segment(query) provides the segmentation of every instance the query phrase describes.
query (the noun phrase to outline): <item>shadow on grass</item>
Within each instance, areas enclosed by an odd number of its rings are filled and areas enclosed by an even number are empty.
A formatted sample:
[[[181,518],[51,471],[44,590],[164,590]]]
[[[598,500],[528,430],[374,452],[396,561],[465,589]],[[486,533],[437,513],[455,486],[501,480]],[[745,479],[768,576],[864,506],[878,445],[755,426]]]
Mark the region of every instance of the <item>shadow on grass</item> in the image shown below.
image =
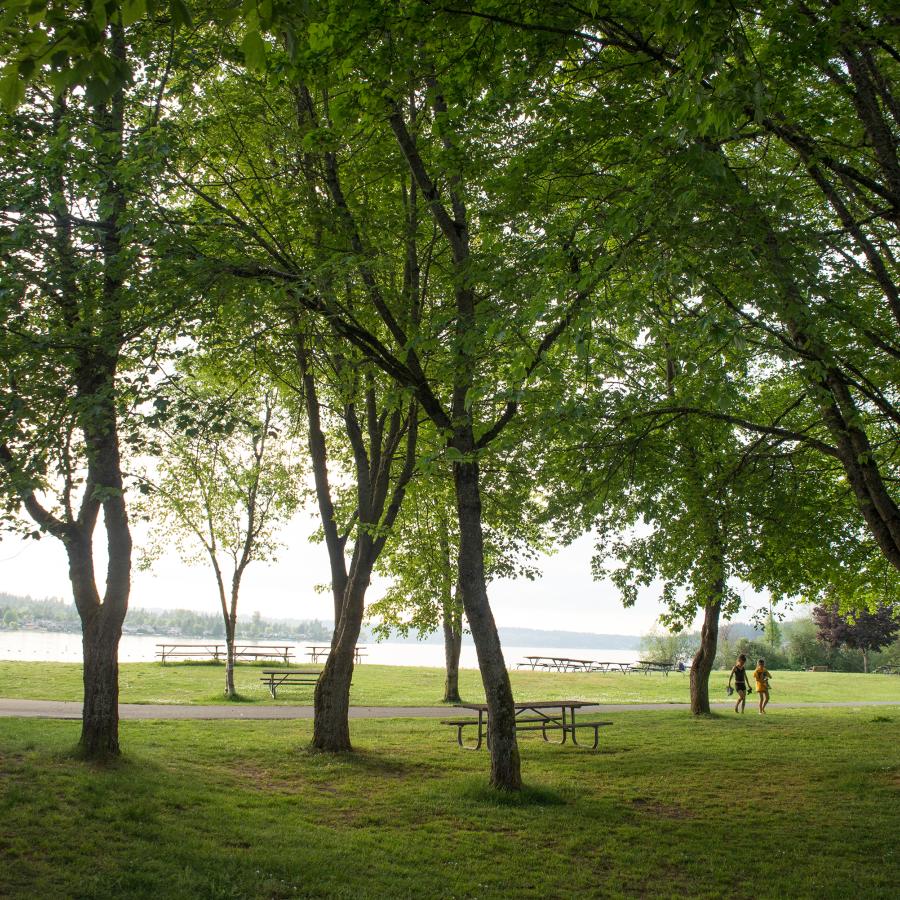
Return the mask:
[[[499,790],[490,786],[485,772],[483,776],[471,777],[458,781],[449,787],[448,793],[463,801],[473,804],[497,808],[504,807],[524,808],[533,807],[552,807],[568,805],[569,801],[561,792],[538,785],[524,785],[520,791]]]
[[[382,752],[366,748],[355,748],[351,751],[335,752],[319,750],[309,745],[297,747],[297,753],[311,759],[320,759],[327,760],[344,765],[349,770],[391,776],[407,776],[422,770],[422,766],[400,760],[395,753],[386,751]]]

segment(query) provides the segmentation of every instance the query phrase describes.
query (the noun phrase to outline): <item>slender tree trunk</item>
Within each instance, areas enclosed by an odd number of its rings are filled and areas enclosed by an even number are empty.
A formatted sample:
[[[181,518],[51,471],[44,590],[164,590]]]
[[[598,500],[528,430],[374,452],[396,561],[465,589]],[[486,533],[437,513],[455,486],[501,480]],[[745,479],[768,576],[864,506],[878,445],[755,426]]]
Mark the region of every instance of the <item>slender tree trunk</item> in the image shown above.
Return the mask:
[[[483,552],[482,513],[477,462],[454,462],[454,472],[460,533],[459,580],[464,608],[476,648],[488,709],[488,737],[491,759],[490,785],[501,789],[518,790],[522,784],[519,752],[516,739],[514,700],[497,630],[487,595]],[[462,452],[471,451],[475,441],[465,441]]]
[[[446,672],[443,702],[452,703],[462,702],[459,690],[459,661],[461,649],[462,628],[461,613],[456,601],[461,595],[457,577],[456,599],[453,595],[453,563],[450,543],[449,524],[442,510],[438,518],[438,535],[441,570],[441,600]]]
[[[93,562],[91,533],[93,521],[73,530],[66,544],[69,561],[69,573],[76,605],[82,622],[83,666],[83,704],[82,729],[79,744],[82,753],[86,758],[99,760],[119,754],[118,722],[118,648],[128,600],[130,557],[130,540],[128,534],[109,540],[110,567],[106,596],[101,604],[96,585]],[[108,516],[106,520],[107,531],[115,527],[114,517]]]
[[[717,586],[716,600],[704,607],[705,614],[701,630],[701,639],[699,648],[693,658],[690,674],[690,694],[691,712],[695,715],[710,714],[709,687],[709,678],[717,652],[719,621],[721,609],[721,599],[724,589],[724,583],[720,581]]]
[[[235,647],[235,624],[226,620],[226,659],[225,682],[225,694],[230,700],[237,696],[234,681]]]
[[[868,673],[869,669],[868,658],[868,648],[862,648],[862,653],[864,669],[864,673]]]
[[[330,752],[348,752],[352,750],[349,728],[349,696],[354,664],[354,654],[364,614],[364,600],[370,574],[370,567],[365,573],[358,570],[352,574],[348,583],[340,623],[334,634],[331,651],[316,687],[314,701],[314,723],[312,745],[315,749]]]
[[[802,324],[797,314],[804,314],[808,305],[791,269],[782,252],[781,237],[769,222],[767,216],[757,207],[755,211],[766,231],[761,248],[767,255],[771,271],[778,280],[782,294],[781,308],[776,312],[786,326],[794,344],[803,350],[810,364],[801,369],[805,379],[814,387],[817,406],[832,437],[860,511],[872,535],[885,557],[896,569],[900,570],[900,509],[881,470],[859,411],[843,374],[832,364],[827,342]]]
[[[865,431],[857,425],[861,418],[857,407],[842,377],[830,368],[821,384],[830,393],[819,404],[824,420],[835,442],[839,457],[857,501],[858,507],[880,549],[896,569],[900,570],[900,509],[890,492],[878,466],[873,448]]]
[[[121,624],[122,618],[101,608],[83,628],[83,669],[84,703],[80,746],[85,757],[98,759],[119,754],[118,723],[118,646],[121,635]]]
[[[452,703],[459,703],[462,699],[459,690],[459,662],[461,650],[462,629],[460,615],[454,610],[445,608],[443,619],[443,627],[445,646],[445,657],[446,675],[443,702]]]

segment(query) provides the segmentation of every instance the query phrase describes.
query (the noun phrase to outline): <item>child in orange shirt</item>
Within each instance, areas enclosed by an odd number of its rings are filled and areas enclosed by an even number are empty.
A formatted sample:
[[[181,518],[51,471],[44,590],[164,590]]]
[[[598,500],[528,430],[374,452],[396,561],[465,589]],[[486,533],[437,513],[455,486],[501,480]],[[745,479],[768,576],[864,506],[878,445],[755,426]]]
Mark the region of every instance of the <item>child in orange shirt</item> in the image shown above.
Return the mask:
[[[769,685],[770,673],[765,667],[765,659],[759,659],[757,666],[753,673],[756,685],[756,690],[759,696],[759,714],[765,714],[765,708],[769,701]]]

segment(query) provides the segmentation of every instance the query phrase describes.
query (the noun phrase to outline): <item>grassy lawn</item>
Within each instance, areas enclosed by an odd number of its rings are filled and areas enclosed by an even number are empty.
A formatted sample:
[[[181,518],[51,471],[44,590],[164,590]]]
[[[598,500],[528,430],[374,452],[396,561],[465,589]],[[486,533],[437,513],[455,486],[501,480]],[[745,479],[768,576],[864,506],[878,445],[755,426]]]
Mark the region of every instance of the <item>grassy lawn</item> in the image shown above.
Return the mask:
[[[0,720],[0,897],[160,898],[405,897],[541,898],[563,896],[794,898],[892,897],[900,880],[896,812],[900,795],[900,706],[880,710],[784,710],[771,716],[720,714],[696,722],[680,711],[613,713],[601,753],[547,746],[533,735],[521,741],[526,790],[521,797],[501,798],[486,788],[487,755],[457,750],[451,730],[424,719],[355,721],[356,754],[334,757],[308,753],[310,722],[127,722],[122,725],[124,760],[107,768],[89,767],[69,755],[79,727],[71,721]]]
[[[510,672],[516,699],[580,699],[608,703],[688,702],[688,676],[684,674],[554,673],[525,671]],[[179,663],[164,665],[152,663],[127,663],[120,666],[121,702],[140,703],[225,703],[223,696],[224,666],[212,664]],[[772,680],[771,703],[882,700],[900,702],[900,676],[837,673],[775,672]],[[355,705],[432,705],[439,702],[443,692],[443,669],[362,664],[355,668],[351,696]],[[0,662],[0,696],[34,699],[78,700],[82,699],[81,665],[72,663]],[[236,669],[236,687],[245,702],[274,703],[260,680],[260,669],[271,665],[240,664]],[[467,700],[480,701],[484,696],[477,670],[461,671],[461,692]],[[312,688],[285,689],[278,697],[278,704],[310,704]],[[727,672],[714,672],[711,679],[711,699],[726,700]]]

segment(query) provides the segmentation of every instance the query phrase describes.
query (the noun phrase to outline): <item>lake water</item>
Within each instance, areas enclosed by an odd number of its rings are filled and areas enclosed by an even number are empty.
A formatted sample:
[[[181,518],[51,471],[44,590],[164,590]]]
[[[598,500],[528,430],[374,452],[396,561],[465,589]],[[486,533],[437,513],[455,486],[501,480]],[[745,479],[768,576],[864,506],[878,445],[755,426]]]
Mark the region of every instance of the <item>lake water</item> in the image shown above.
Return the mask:
[[[0,636],[0,659],[80,662],[82,658],[81,636],[77,634],[29,631],[1,631]],[[444,667],[443,644],[390,642],[362,644],[366,651],[365,662],[388,665]],[[510,645],[503,648],[507,666],[512,668],[527,655],[547,655],[628,663],[634,662],[639,656],[638,650],[614,650],[599,648],[520,647]],[[217,640],[135,635],[124,635],[120,641],[119,658],[121,662],[154,661],[157,643],[199,643]],[[463,644],[460,663],[462,668],[477,668],[475,648],[470,644]],[[299,662],[308,661],[306,642],[293,644],[295,657]],[[276,644],[280,642],[266,640],[259,643]]]

